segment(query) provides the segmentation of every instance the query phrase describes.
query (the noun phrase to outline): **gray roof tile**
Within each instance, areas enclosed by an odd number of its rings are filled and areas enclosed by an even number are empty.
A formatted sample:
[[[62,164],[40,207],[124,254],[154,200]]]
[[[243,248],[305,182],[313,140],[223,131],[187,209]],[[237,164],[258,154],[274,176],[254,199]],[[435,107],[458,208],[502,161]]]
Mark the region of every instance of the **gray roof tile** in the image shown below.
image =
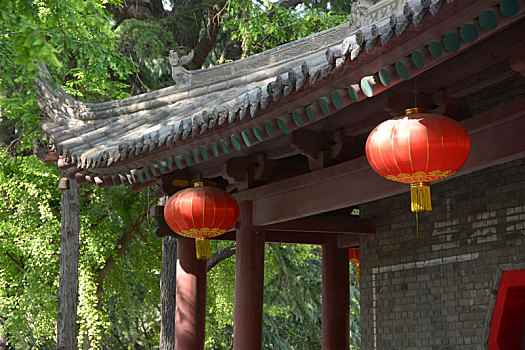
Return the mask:
[[[375,5],[376,12],[360,16],[353,13],[353,21],[245,59],[210,68],[191,72],[191,85],[187,87],[172,86],[152,92],[120,100],[94,104],[74,100],[59,87],[53,88],[44,65],[37,83],[39,103],[47,118],[42,123],[42,129],[61,155],[71,157],[83,168],[107,166],[115,162],[164,146],[171,147],[180,140],[198,136],[226,123],[232,124],[240,122],[248,116],[252,119],[261,110],[278,101],[281,97],[303,88],[306,82],[311,85],[329,74],[335,68],[341,67],[348,59],[354,60],[364,48],[368,54],[376,44],[386,45],[394,33],[399,36],[411,22],[417,25],[428,11],[436,15],[444,0],[393,0],[385,0],[383,4]],[[363,4],[355,4],[356,13],[363,12]],[[351,29],[355,23],[362,23],[362,28]],[[127,181],[126,176],[121,182]]]

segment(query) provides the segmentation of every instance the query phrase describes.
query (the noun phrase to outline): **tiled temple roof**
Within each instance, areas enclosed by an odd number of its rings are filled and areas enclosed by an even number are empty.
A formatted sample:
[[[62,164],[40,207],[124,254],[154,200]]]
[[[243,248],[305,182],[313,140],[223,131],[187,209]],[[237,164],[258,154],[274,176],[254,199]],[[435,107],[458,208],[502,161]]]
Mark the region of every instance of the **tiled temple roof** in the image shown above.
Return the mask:
[[[41,125],[45,134],[65,161],[83,169],[104,167],[162,146],[175,147],[177,142],[207,133],[223,125],[239,123],[287,95],[317,81],[344,64],[348,60],[353,60],[363,52],[369,52],[376,45],[384,45],[394,36],[400,36],[410,24],[418,25],[427,13],[436,14],[445,0],[414,0],[410,1],[385,1],[371,6],[372,12],[363,9],[363,3],[356,3],[352,21],[342,25],[244,59],[214,67],[190,72],[183,70],[188,84],[181,86],[176,85],[152,92],[119,100],[95,104],[86,103],[72,99],[59,87],[53,89],[49,78],[42,73],[38,81],[39,104],[46,116]],[[366,25],[354,30],[357,23]],[[43,73],[48,73],[43,65]]]
[[[138,189],[153,184],[160,175],[202,162],[211,162],[198,167],[218,167],[230,158],[250,154],[246,149],[263,142],[262,147],[271,147],[269,140],[284,140],[280,136],[327,118],[348,107],[365,100],[435,67],[521,20],[525,14],[518,0],[466,0],[449,4],[451,0],[383,0],[371,5],[369,0],[361,0],[354,3],[350,22],[245,59],[206,69],[189,72],[181,66],[190,57],[169,56],[175,85],[160,90],[120,100],[94,104],[74,100],[59,87],[53,88],[44,65],[37,81],[39,104],[46,116],[41,127],[59,155],[58,165],[77,181],[101,185],[133,185]],[[347,112],[353,121],[361,117]]]

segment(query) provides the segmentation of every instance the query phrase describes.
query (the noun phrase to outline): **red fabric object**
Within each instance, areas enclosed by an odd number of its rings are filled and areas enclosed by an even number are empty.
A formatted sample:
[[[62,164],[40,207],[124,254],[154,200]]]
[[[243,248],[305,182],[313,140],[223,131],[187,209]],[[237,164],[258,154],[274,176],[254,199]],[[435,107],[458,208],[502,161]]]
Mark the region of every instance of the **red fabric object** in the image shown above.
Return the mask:
[[[349,259],[351,263],[356,263],[358,264],[360,260],[359,249],[360,248],[349,248]]]
[[[470,139],[466,130],[457,122],[445,116],[434,114],[423,113],[420,109],[415,108],[407,110],[405,116],[388,120],[376,127],[368,137],[366,145],[366,155],[371,166],[378,174],[390,180],[411,184],[428,183],[452,175],[464,164],[468,157],[470,149]]]
[[[196,183],[195,187],[182,190],[170,197],[165,206],[164,211],[164,216],[167,223],[172,230],[183,236],[200,239],[206,239],[220,235],[231,229],[237,221],[239,216],[239,210],[238,205],[234,197],[228,193],[220,189],[212,187],[204,186],[200,183]]]
[[[491,323],[488,343],[490,350],[499,350],[522,349],[525,344],[523,341],[525,335],[523,334],[525,326],[525,270],[516,270],[512,271],[503,271],[499,287]]]

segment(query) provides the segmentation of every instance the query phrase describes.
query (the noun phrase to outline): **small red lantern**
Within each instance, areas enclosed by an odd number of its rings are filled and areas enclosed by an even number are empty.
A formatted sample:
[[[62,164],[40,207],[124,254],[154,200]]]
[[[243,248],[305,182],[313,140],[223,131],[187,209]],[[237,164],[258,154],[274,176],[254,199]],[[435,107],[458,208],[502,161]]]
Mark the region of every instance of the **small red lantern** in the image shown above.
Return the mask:
[[[430,189],[428,183],[444,178],[453,174],[464,164],[468,157],[470,149],[470,139],[466,130],[457,122],[443,115],[423,113],[419,108],[406,109],[406,116],[388,120],[376,127],[368,137],[366,145],[366,155],[371,166],[378,174],[390,180],[411,184],[411,211],[416,212],[431,210]]]
[[[356,264],[356,277],[358,281],[360,278],[360,257],[359,248],[349,248],[349,259],[350,263]]]
[[[206,186],[201,182],[196,182],[193,188],[188,188],[180,191],[171,196],[167,202],[164,209],[164,216],[167,223],[172,230],[183,236],[194,238],[196,239],[196,247],[197,259],[204,260],[211,258],[211,254],[209,238],[223,234],[232,228],[238,220],[239,214],[238,204],[233,196],[226,192],[217,188]]]

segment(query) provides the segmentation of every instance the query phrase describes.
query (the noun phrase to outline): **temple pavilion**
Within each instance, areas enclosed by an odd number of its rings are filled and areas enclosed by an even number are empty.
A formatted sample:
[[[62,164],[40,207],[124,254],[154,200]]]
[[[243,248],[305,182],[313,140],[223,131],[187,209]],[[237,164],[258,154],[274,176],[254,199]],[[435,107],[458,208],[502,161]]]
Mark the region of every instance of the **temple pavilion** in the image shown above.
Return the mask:
[[[265,241],[322,245],[322,350],[349,349],[349,247],[359,247],[361,259],[362,345],[364,349],[518,349],[525,347],[525,20],[524,0],[363,0],[355,2],[350,22],[245,59],[191,72],[182,67],[191,57],[171,57],[174,85],[160,90],[115,101],[93,104],[77,101],[52,84],[44,66],[38,83],[39,103],[46,117],[41,125],[64,176],[81,184],[97,186],[128,186],[137,191],[154,185],[158,198],[172,194],[199,176],[232,194],[240,205],[240,217],[236,229],[216,238],[236,241],[234,350],[254,350],[262,347],[264,250]],[[400,115],[413,106],[457,120],[467,131],[471,142],[469,159],[455,175],[432,184],[432,211],[420,213],[417,227],[409,205],[409,186],[386,180],[373,171],[365,155],[365,143],[371,130],[383,121]],[[193,240],[178,236],[176,336],[176,350],[204,349],[206,274],[205,262],[195,259]],[[161,206],[153,211],[159,222],[158,236],[175,235],[164,222]]]

